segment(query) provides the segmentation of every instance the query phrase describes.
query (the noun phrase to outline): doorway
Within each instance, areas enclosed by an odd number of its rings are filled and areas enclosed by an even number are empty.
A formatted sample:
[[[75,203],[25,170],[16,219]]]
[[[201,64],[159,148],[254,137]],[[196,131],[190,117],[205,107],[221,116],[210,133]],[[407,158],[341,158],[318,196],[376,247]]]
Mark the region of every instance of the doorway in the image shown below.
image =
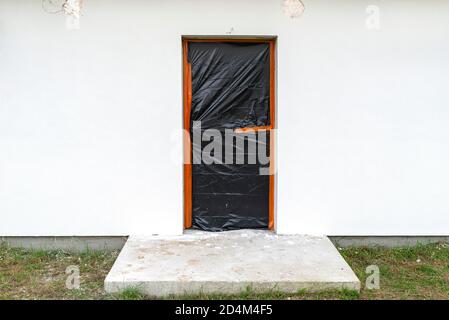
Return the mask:
[[[209,231],[220,231],[240,229],[274,229],[274,154],[275,102],[275,37],[247,38],[227,38],[183,37],[183,125],[185,134],[184,145],[184,228],[191,228]]]

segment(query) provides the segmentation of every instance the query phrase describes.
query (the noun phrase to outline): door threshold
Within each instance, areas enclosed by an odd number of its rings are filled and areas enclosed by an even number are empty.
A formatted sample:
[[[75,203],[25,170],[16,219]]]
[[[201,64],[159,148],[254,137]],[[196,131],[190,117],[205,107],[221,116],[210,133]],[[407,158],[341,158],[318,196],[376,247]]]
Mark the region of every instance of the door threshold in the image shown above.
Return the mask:
[[[207,235],[218,234],[216,235],[223,234],[236,234],[240,233],[244,234],[245,232],[250,233],[261,233],[272,234],[276,234],[275,230],[265,229],[242,229],[234,230],[214,231],[208,231],[196,229],[188,228],[190,229],[184,229],[183,234],[191,235],[195,234],[200,235],[202,234]]]

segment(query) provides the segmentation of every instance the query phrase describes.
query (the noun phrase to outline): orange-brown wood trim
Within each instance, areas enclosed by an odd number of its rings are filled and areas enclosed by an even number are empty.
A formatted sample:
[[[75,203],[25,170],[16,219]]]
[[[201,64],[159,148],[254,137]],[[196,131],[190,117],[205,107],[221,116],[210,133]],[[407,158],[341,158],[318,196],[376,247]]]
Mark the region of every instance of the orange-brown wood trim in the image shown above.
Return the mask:
[[[183,41],[194,42],[233,42],[266,43],[270,43],[275,41],[277,37],[275,36],[266,36],[256,37],[258,36],[245,37],[239,36],[241,37],[231,36],[216,37],[212,36],[210,37],[198,36],[184,36],[182,37]]]
[[[184,133],[183,131],[184,167],[184,228],[186,229],[192,227],[192,167],[191,160],[192,154],[190,136],[190,119],[191,99],[192,95],[191,88],[191,66],[188,62],[188,42],[183,40],[183,125]]]
[[[276,151],[275,146],[275,134],[274,130],[270,131],[270,165],[269,188],[269,222],[268,227],[270,230],[274,230],[275,192],[275,155]],[[276,102],[275,91],[276,86],[275,81],[275,42],[274,40],[270,42],[270,127],[275,130],[275,109],[276,107],[275,100]]]
[[[270,130],[271,128],[271,126],[256,126],[254,127],[250,127],[238,128],[234,129],[234,133],[243,133],[250,132],[263,131]]]
[[[242,42],[269,43],[270,49],[270,126],[252,127],[235,129],[236,133],[241,132],[266,130],[275,129],[275,43],[276,39],[240,38],[207,38],[203,39],[199,38],[196,39],[182,38],[183,52],[183,115],[184,141],[184,229],[192,227],[192,163],[191,165],[192,154],[190,136],[190,114],[192,93],[191,90],[191,67],[187,60],[188,46],[188,42]],[[274,230],[274,204],[275,196],[274,192],[275,188],[275,133],[272,131],[270,135],[270,159],[269,212],[269,220],[268,229]]]
[[[268,40],[248,39],[189,39],[191,40],[186,40],[184,41],[193,42],[217,42],[221,43],[226,42],[239,43],[237,42],[254,43],[271,43],[272,41],[273,40]]]

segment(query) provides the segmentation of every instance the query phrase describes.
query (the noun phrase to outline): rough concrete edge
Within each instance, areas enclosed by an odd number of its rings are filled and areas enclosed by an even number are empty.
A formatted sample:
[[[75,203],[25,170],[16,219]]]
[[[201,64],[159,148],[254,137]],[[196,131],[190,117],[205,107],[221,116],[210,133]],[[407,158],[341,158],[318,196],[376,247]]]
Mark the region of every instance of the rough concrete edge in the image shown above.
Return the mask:
[[[355,291],[360,292],[361,286],[361,282],[359,278],[355,272],[346,260],[341,254],[337,247],[331,240],[327,235],[325,238],[329,243],[329,244],[333,249],[335,253],[335,255],[339,257],[341,259],[341,263],[342,263],[346,266],[347,272],[349,272],[352,278],[352,280],[348,282],[354,284],[354,288],[351,289],[353,290],[357,290]]]
[[[327,236],[332,242],[335,246],[343,248],[352,247],[380,247],[387,248],[410,247],[421,245],[432,244],[444,242],[449,243],[449,236]]]
[[[108,281],[104,281],[104,288],[107,293],[114,294],[122,292],[127,289],[134,289],[144,295],[161,298],[175,296],[203,294],[238,295],[248,291],[247,287],[251,288],[252,292],[262,294],[272,292],[280,292],[294,294],[303,291],[307,293],[314,293],[337,290],[338,291],[347,290],[360,292],[361,286],[359,281],[327,282],[281,282],[275,283],[269,282],[265,283],[241,282],[226,282],[214,281],[200,282],[192,281],[187,283],[181,284],[174,281],[147,281],[116,281],[118,280]]]
[[[121,250],[125,244],[128,238],[127,236],[35,236],[31,237],[27,236],[22,237],[10,236],[2,236],[0,239],[0,244],[5,244],[10,247],[40,250],[64,250],[68,251],[81,252],[89,250],[94,251],[110,251]]]

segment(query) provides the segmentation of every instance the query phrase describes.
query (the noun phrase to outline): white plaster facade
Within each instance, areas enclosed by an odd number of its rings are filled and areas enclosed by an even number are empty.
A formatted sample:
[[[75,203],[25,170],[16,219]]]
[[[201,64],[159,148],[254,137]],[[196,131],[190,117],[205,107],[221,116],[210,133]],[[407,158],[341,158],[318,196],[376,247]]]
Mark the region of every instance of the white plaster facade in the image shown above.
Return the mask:
[[[63,16],[43,12],[40,0],[0,0],[0,236],[178,234],[183,232],[182,166],[179,151],[181,140],[178,134],[182,125],[182,35],[277,35],[277,87],[278,167],[276,203],[276,232],[336,235],[449,235],[449,2],[441,0],[417,1],[344,0],[340,1],[303,0],[306,9],[302,17],[291,19],[282,14],[281,0],[169,0],[165,1],[121,0],[85,0],[79,30],[67,30]],[[380,30],[366,28],[368,5],[377,5],[380,10]]]

